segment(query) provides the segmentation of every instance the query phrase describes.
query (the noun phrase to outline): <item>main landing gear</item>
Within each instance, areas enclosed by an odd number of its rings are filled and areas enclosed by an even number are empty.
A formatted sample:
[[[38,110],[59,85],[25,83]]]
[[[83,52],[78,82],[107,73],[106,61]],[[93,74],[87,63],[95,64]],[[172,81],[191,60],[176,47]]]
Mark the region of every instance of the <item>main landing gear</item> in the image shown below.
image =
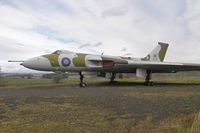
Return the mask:
[[[80,78],[80,82],[79,86],[81,87],[85,87],[86,85],[87,84],[83,82],[84,76],[81,71],[80,73],[79,71]]]
[[[151,78],[152,72],[151,70],[147,70],[147,74],[144,85],[147,86],[153,86],[155,84],[152,82],[150,82]]]
[[[114,81],[116,77],[116,73],[113,73],[112,71],[110,79],[110,83],[114,83]]]

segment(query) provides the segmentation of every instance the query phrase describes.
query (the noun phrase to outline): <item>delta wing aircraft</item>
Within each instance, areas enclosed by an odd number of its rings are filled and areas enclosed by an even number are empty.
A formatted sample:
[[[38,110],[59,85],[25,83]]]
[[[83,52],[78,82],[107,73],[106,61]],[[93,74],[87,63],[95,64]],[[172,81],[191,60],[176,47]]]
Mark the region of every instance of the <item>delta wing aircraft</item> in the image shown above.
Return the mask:
[[[117,73],[136,73],[136,76],[145,78],[145,85],[150,86],[154,84],[151,81],[151,75],[154,73],[174,73],[180,71],[200,71],[200,64],[179,63],[163,62],[168,48],[169,44],[159,42],[158,46],[150,53],[146,57],[142,58],[125,57],[117,56],[98,55],[79,53],[63,50],[59,50],[51,54],[44,55],[27,60],[22,62],[21,65],[27,68],[37,70],[43,71],[64,72],[75,72],[79,73],[80,77],[80,87],[84,87],[86,84],[83,82],[84,76],[83,72],[97,72],[101,75],[105,76],[106,73],[111,73],[111,83],[115,78]]]

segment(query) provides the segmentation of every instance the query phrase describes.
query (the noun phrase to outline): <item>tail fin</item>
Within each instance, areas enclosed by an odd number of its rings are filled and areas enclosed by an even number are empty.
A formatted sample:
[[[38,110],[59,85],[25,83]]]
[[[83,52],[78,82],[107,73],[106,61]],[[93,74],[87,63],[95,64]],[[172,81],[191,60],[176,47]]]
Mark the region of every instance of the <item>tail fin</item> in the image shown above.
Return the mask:
[[[157,44],[159,44],[153,51],[144,58],[143,59],[143,60],[150,61],[163,62],[168,48],[169,46],[169,44],[160,42]]]

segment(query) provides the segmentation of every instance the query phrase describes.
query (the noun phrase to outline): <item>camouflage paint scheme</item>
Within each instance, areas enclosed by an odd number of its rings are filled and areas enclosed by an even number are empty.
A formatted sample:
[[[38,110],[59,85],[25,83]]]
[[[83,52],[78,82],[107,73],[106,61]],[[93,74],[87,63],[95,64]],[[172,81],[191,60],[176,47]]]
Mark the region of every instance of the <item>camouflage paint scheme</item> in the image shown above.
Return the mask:
[[[76,53],[77,57],[75,57],[72,59],[71,59],[73,63],[74,66],[77,67],[86,67],[85,60],[85,58],[87,54],[77,54]],[[43,57],[47,58],[50,62],[52,67],[63,67],[59,65],[59,56],[61,55],[57,54],[46,54],[48,55],[43,55]]]
[[[161,50],[159,52],[159,58],[161,62],[163,62],[168,48],[169,46],[169,44],[165,43],[160,43],[159,41],[159,44],[161,48]]]
[[[74,57],[73,60],[72,60],[75,67],[86,67],[85,59],[87,54],[77,54],[77,57]]]
[[[52,67],[59,67],[59,63],[58,58],[59,58],[59,54],[49,54],[47,55],[43,55],[43,57],[47,58],[49,60]]]

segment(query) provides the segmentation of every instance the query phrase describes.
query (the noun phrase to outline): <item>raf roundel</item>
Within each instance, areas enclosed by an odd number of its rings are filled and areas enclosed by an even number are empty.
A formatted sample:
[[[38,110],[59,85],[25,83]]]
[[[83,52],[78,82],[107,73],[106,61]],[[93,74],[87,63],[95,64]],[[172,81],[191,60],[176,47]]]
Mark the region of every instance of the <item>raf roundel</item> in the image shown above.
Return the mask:
[[[64,67],[66,67],[70,66],[71,62],[72,61],[68,58],[66,57],[64,58],[63,58],[61,62]]]

